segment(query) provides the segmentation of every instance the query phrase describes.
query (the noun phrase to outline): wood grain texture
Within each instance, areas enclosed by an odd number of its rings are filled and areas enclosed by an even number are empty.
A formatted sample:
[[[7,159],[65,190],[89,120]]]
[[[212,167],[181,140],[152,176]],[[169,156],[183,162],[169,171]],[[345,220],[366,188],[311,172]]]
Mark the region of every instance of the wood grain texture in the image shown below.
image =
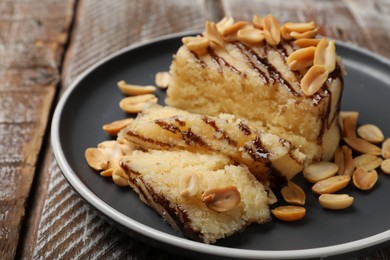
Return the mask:
[[[2,259],[11,259],[15,256],[27,200],[29,196],[43,137],[46,130],[49,114],[59,78],[59,66],[63,51],[63,46],[67,38],[67,33],[72,14],[72,1],[53,0],[49,1],[9,1],[0,1],[0,254]]]
[[[158,0],[148,1],[107,1],[81,0],[78,5],[74,28],[70,45],[65,60],[62,79],[63,85],[62,90],[66,89],[72,81],[86,69],[111,53],[135,43],[140,42],[160,36],[183,31],[201,29],[207,17],[213,17],[217,14],[208,12],[203,0],[189,1],[172,0],[163,2]],[[165,259],[172,258],[171,254],[158,250],[152,250],[150,246],[129,237],[101,219],[73,190],[61,174],[50,151],[45,156],[45,163],[39,175],[50,174],[49,178],[42,179],[38,185],[46,187],[40,196],[45,202],[36,205],[33,216],[37,217],[36,224],[38,228],[30,231],[28,243],[34,243],[30,246],[25,248],[22,258],[78,259],[89,258],[120,259],[124,258],[141,259]]]
[[[203,0],[188,1],[182,0],[172,0],[163,2],[154,0],[150,1],[113,1],[109,2],[103,1],[97,3],[93,1],[83,0],[80,3],[79,13],[76,19],[75,33],[73,34],[72,45],[66,58],[63,76],[63,85],[66,87],[79,75],[86,69],[101,59],[114,52],[132,44],[148,40],[160,36],[183,31],[196,30],[200,30],[203,26],[206,18],[212,15],[208,12]]]
[[[372,50],[390,59],[390,0],[363,1],[365,0],[345,0],[348,6],[355,18],[357,22],[364,32],[368,37],[371,41],[373,46]]]

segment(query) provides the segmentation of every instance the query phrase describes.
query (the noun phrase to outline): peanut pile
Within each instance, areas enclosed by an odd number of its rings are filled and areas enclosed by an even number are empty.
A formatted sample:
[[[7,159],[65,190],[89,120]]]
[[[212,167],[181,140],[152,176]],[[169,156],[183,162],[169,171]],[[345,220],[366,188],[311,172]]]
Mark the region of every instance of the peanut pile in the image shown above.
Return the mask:
[[[345,193],[335,194],[351,184],[359,190],[365,191],[372,189],[378,181],[378,173],[376,169],[380,168],[384,174],[390,174],[390,138],[385,139],[383,133],[377,126],[370,124],[361,125],[356,129],[359,112],[340,112],[340,124],[342,127],[342,136],[346,145],[341,145],[335,153],[334,162],[320,162],[312,164],[303,170],[303,175],[306,180],[312,184],[312,192],[319,196],[318,199],[321,206],[327,209],[334,210],[339,210],[347,208],[353,204],[354,198]],[[304,218],[306,211],[304,207],[306,195],[304,191],[297,185],[289,180],[288,185],[282,188],[281,193],[284,199],[291,206],[282,206],[275,208],[272,212],[275,217],[283,221],[294,221]],[[357,155],[353,158],[353,151]]]

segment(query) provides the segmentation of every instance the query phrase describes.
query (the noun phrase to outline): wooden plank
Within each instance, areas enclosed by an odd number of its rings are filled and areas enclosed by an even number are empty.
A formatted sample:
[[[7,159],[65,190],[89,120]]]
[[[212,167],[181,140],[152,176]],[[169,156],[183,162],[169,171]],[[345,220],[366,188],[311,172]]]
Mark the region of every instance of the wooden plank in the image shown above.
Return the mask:
[[[55,162],[51,150],[45,154],[45,162],[40,172],[40,176],[50,176],[38,180],[37,185],[43,187],[38,192],[28,224],[34,227],[27,230],[21,258],[63,258],[67,259],[100,258],[164,259],[173,258],[170,254],[153,248],[129,237],[102,220],[73,190],[61,174]],[[167,34],[183,31],[199,29],[203,27],[206,17],[210,19],[219,14],[206,11],[204,0],[197,0],[189,2],[185,0],[171,0],[162,2],[158,0],[146,1],[129,0],[109,1],[81,0],[78,5],[74,28],[70,45],[65,60],[62,80],[64,89],[81,73],[90,66],[111,53],[132,44]]]
[[[9,0],[0,2],[0,181],[0,254],[3,259],[11,259],[15,257],[27,200],[29,196],[43,137],[46,131],[49,114],[59,78],[59,62],[63,52],[63,47],[67,37],[67,30],[72,12],[72,0],[65,1],[59,0],[38,1]]]
[[[390,38],[390,1],[386,0],[365,1],[363,0],[345,0],[351,12],[360,26],[364,32],[372,42],[373,46],[373,50],[380,54],[386,56],[384,57],[390,58],[390,50],[389,46]]]

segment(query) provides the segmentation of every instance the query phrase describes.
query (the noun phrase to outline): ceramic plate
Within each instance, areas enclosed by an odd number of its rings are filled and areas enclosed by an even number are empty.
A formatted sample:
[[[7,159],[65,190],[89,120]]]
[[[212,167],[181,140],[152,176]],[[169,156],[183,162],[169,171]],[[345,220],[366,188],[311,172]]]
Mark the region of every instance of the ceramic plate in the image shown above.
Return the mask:
[[[200,254],[204,255],[237,258],[254,258],[271,259],[339,256],[345,254],[356,253],[374,246],[386,244],[390,237],[390,207],[388,203],[390,196],[390,177],[380,173],[379,182],[372,191],[361,192],[351,186],[344,191],[355,198],[353,206],[347,210],[331,211],[321,208],[316,197],[311,192],[307,192],[307,215],[303,220],[293,223],[284,223],[276,220],[263,225],[252,225],[243,232],[226,239],[222,239],[216,245],[207,245],[186,239],[177,233],[152,210],[141,202],[135,192],[127,188],[119,188],[108,178],[103,178],[86,164],[83,154],[86,148],[96,146],[99,142],[110,139],[101,128],[103,124],[129,116],[118,108],[118,103],[123,96],[115,84],[121,79],[134,84],[154,84],[154,74],[159,71],[168,71],[173,55],[181,44],[181,35],[174,35],[127,48],[103,60],[81,75],[63,95],[56,109],[52,123],[52,144],[56,159],[65,177],[79,194],[109,221],[136,237],[166,248],[175,248],[175,252],[195,255]],[[337,52],[342,57],[348,73],[345,79],[345,88],[342,99],[342,110],[360,111],[359,124],[371,123],[379,126],[388,137],[390,133],[390,61],[365,50],[342,43],[337,43]],[[296,181],[309,191],[309,184],[298,177]],[[158,94],[160,102],[164,101],[165,91],[159,90]]]

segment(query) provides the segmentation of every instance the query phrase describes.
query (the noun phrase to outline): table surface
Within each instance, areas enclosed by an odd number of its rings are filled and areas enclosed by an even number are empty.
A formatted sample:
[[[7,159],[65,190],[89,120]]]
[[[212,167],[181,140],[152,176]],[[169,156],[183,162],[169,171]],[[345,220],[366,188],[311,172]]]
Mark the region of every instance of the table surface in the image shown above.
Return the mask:
[[[206,19],[217,21],[226,15],[238,19],[250,19],[256,14],[263,16],[272,12],[281,22],[292,21],[314,21],[321,26],[321,34],[369,49],[390,59],[390,0],[328,0],[320,1],[302,0],[288,1],[282,0],[246,1],[222,0],[150,0],[146,1],[132,0],[99,1],[89,0],[1,0],[0,5],[0,254],[2,259],[22,258],[27,259],[129,258],[134,259],[171,259],[174,255],[141,242],[122,233],[99,217],[74,191],[61,174],[51,150],[49,128],[53,111],[62,93],[81,73],[104,57],[125,47],[160,36],[190,30],[202,30]],[[390,246],[358,257],[358,259],[390,259]]]

